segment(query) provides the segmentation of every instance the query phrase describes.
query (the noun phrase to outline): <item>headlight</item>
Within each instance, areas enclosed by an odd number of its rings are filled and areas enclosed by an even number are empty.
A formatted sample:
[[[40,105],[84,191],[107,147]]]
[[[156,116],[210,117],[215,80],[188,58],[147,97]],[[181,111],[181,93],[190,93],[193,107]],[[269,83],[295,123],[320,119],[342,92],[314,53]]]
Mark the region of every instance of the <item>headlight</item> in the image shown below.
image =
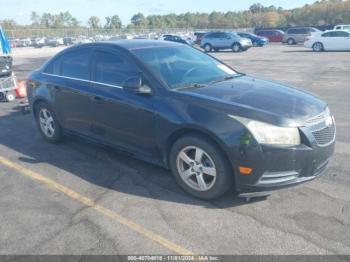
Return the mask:
[[[230,117],[237,120],[247,127],[248,129],[259,143],[263,144],[280,145],[288,145],[286,146],[299,145],[300,143],[300,136],[298,128],[292,127],[294,128],[288,127],[281,127],[254,120],[249,119],[230,115]]]

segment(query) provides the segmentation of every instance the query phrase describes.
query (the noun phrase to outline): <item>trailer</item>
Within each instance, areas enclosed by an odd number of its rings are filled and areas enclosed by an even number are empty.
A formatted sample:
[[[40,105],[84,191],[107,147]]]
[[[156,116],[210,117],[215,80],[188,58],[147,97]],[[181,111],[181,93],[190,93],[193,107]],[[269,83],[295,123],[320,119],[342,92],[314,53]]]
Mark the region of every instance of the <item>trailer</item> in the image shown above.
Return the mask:
[[[0,78],[0,101],[3,102],[11,102],[15,100],[16,98],[17,81],[15,76],[13,73],[9,76]]]

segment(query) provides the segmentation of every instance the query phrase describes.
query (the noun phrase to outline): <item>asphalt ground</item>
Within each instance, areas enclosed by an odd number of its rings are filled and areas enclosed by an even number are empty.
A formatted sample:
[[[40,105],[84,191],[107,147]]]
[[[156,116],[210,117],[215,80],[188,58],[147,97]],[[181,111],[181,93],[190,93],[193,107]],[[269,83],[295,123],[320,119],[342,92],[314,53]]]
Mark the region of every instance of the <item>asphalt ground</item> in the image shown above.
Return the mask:
[[[43,141],[30,114],[22,115],[17,103],[0,103],[0,255],[21,254],[217,254],[350,254],[350,72],[350,52],[335,52],[313,53],[301,46],[270,45],[262,48],[254,48],[243,53],[221,52],[212,54],[235,68],[240,72],[280,81],[314,93],[328,102],[337,124],[337,139],[336,152],[328,172],[318,179],[297,187],[277,192],[267,198],[254,199],[250,202],[240,199],[231,191],[218,200],[208,202],[195,199],[183,192],[168,171],[74,137],[70,137],[63,144],[51,145]],[[57,48],[23,49],[14,51],[15,72],[21,79],[60,49]]]

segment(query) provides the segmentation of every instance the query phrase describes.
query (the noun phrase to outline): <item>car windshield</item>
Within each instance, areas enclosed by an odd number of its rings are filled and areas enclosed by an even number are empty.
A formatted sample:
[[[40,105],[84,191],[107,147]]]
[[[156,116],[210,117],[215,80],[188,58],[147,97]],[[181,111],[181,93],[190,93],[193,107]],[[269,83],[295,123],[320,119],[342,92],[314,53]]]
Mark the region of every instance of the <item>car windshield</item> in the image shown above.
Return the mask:
[[[223,80],[232,77],[240,75],[232,69],[209,56],[191,47],[181,46],[172,46],[170,47],[159,47],[138,49],[132,50],[134,54],[150,68],[154,73],[162,78],[168,85],[172,89],[206,84],[211,82]]]

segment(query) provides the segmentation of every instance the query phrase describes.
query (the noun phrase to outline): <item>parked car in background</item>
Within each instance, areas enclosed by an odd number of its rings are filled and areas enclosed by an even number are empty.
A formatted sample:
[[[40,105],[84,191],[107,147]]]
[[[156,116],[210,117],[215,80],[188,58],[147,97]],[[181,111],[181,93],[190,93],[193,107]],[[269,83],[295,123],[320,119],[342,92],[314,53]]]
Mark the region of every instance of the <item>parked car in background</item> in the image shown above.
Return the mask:
[[[258,36],[255,34],[247,32],[238,32],[237,34],[241,37],[250,39],[254,47],[260,46],[260,47],[265,45],[268,44],[269,40],[266,37]]]
[[[73,45],[75,40],[75,38],[71,37],[64,37],[63,40],[64,45],[66,46]]]
[[[288,45],[292,45],[300,43],[304,43],[306,37],[312,34],[313,33],[321,32],[321,31],[315,28],[311,27],[296,27],[294,28],[289,28],[285,33],[282,40],[282,43],[287,43]]]
[[[41,48],[47,44],[47,39],[43,37],[41,38],[36,38],[34,41],[33,46],[36,48]]]
[[[282,42],[284,34],[284,32],[280,30],[268,29],[270,30],[260,30],[256,33],[258,36],[262,36],[267,38],[269,41],[270,42]]]
[[[207,52],[211,52],[212,50],[217,51],[225,49],[230,49],[234,52],[246,51],[247,50],[251,47],[252,47],[252,43],[250,39],[240,37],[240,36],[235,33],[219,32],[210,32],[206,34],[205,34],[201,42],[201,48],[202,48]]]
[[[64,39],[62,38],[51,38],[53,39],[49,39],[47,43],[48,46],[55,47],[62,45],[64,45]]]
[[[307,37],[304,46],[308,48],[312,48],[314,52],[327,51],[350,51],[350,32],[343,30],[331,30],[324,32],[320,32]]]
[[[191,45],[191,42],[188,40],[186,40],[178,36],[174,35],[164,35],[163,38],[164,41],[168,41],[180,43],[188,45]]]
[[[201,41],[206,33],[204,32],[196,32],[194,33],[195,39],[195,44],[200,45],[201,43]]]
[[[334,30],[343,30],[350,31],[350,25],[336,25],[334,28]]]
[[[51,143],[57,143],[68,133],[78,134],[129,153],[133,156],[170,169],[181,187],[194,196],[204,199],[217,198],[233,187],[244,197],[268,195],[271,191],[297,185],[315,179],[324,173],[334,152],[336,132],[334,119],[325,102],[309,93],[273,82],[239,73],[218,60],[186,45],[166,41],[138,40],[128,40],[115,42],[103,42],[71,47],[59,53],[39,69],[31,73],[27,82],[28,97],[39,131],[45,140]]]

